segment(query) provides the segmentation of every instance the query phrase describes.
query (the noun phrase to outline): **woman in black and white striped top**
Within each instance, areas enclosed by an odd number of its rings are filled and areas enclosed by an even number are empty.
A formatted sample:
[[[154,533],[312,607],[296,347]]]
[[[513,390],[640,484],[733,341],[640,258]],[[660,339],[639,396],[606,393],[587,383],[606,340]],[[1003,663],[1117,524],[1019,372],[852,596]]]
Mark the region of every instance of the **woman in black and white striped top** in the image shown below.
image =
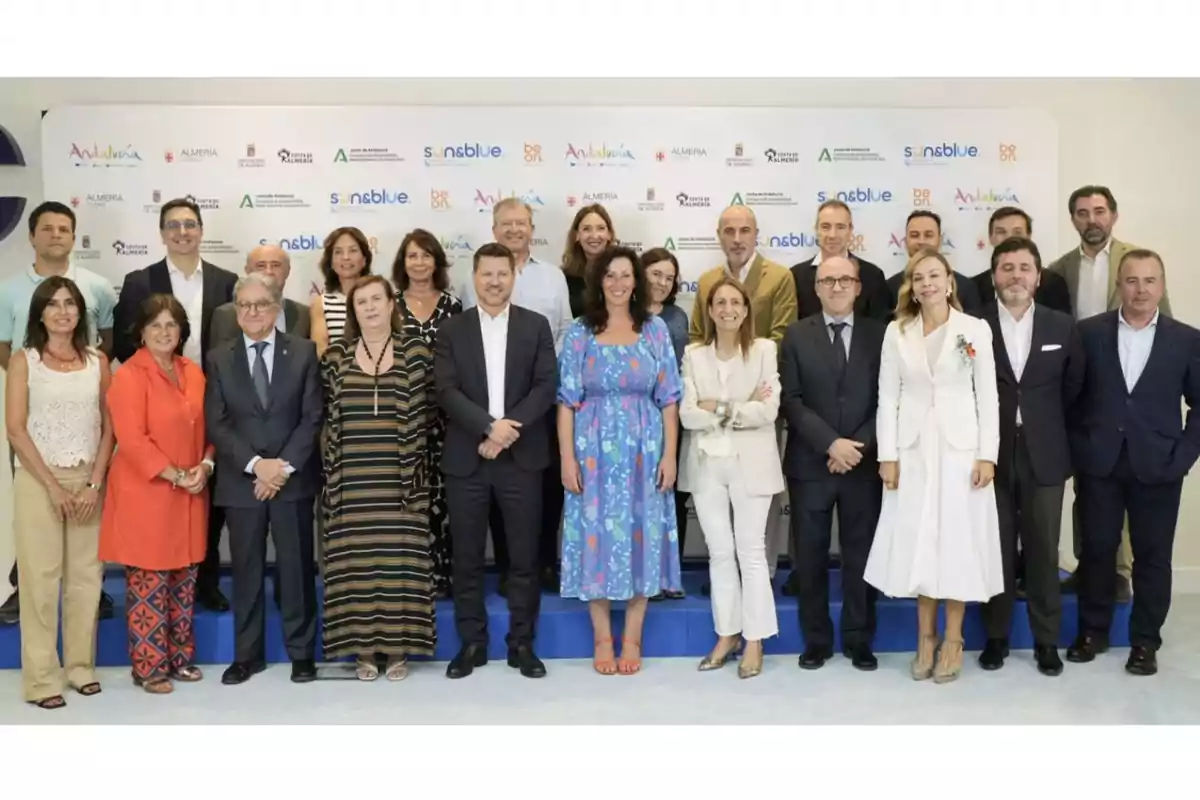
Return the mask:
[[[325,239],[320,267],[324,280],[324,293],[318,296],[310,306],[310,324],[312,340],[316,344],[318,355],[323,354],[331,342],[341,338],[344,332],[346,317],[346,297],[357,279],[371,273],[372,254],[368,240],[357,227],[340,227],[331,232]]]

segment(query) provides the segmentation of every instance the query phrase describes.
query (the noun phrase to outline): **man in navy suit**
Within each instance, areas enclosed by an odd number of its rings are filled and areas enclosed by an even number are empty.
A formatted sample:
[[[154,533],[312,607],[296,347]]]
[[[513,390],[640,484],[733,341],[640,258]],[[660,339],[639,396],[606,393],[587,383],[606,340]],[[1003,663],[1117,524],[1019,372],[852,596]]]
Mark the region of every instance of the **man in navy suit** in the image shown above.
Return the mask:
[[[1200,399],[1200,331],[1158,312],[1165,289],[1165,268],[1155,252],[1136,248],[1125,254],[1116,269],[1120,308],[1083,320],[1079,326],[1086,355],[1086,379],[1070,435],[1078,483],[1080,523],[1083,536],[1079,579],[1079,635],[1066,654],[1069,661],[1084,663],[1107,650],[1116,592],[1113,564],[1127,513],[1133,557],[1133,604],[1129,624],[1130,653],[1125,669],[1133,675],[1152,675],[1157,671],[1156,652],[1162,643],[1160,632],[1170,606],[1173,546],[1183,481],[1200,454],[1200,421],[1196,407]],[[1181,425],[1180,400],[1187,402],[1188,412]]]

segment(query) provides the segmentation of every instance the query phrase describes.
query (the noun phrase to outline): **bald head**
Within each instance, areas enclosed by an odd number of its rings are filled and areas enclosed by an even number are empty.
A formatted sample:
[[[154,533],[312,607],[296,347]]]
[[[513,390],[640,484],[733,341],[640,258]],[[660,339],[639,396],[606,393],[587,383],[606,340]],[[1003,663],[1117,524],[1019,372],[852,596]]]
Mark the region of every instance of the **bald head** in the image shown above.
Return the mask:
[[[737,205],[726,208],[720,216],[718,224],[718,236],[721,247],[726,256],[730,269],[736,271],[742,269],[753,256],[756,248],[758,231],[756,218],[754,212],[746,206]]]
[[[248,253],[245,269],[246,274],[258,273],[273,278],[281,290],[285,285],[290,272],[290,258],[286,250],[274,244],[265,244],[255,248]]]
[[[823,258],[818,266],[817,273],[817,280],[830,275],[835,275],[847,273],[857,275],[858,271],[858,263],[844,256],[834,256],[829,258]]]

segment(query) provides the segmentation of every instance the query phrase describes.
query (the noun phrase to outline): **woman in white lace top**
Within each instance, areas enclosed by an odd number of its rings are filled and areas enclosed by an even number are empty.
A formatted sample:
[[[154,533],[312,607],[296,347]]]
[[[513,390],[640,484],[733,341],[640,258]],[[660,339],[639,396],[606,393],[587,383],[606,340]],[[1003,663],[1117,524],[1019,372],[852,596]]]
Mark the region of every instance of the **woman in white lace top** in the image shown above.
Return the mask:
[[[62,589],[63,651],[66,685],[87,697],[101,692],[93,667],[103,569],[98,553],[102,485],[113,450],[113,433],[104,402],[111,372],[105,355],[88,345],[86,302],[73,280],[54,275],[41,283],[33,293],[23,350],[14,353],[9,364],[6,391],[6,428],[17,461],[13,484],[15,537],[20,575],[20,620],[24,699],[45,709],[63,708],[64,670],[57,653],[59,593]]]

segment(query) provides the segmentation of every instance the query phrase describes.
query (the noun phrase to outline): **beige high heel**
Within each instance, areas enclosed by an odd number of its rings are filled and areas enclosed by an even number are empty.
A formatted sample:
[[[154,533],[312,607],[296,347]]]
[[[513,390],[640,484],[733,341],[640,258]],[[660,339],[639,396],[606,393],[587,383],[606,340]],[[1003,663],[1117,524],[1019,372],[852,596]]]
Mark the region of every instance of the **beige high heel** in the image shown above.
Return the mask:
[[[919,637],[917,654],[911,663],[910,668],[912,678],[917,681],[927,680],[933,676],[936,653],[938,646],[938,637],[933,635]]]
[[[744,648],[741,662],[738,667],[738,677],[741,679],[749,679],[757,676],[762,673],[764,655],[761,642],[760,640],[756,660],[747,657]]]
[[[698,667],[698,671],[710,671],[720,669],[730,662],[736,659],[738,650],[740,646],[744,645],[744,641],[738,637],[734,637],[734,641],[722,657],[716,657],[718,644],[711,653],[705,656],[700,663]]]
[[[947,639],[941,646],[938,656],[938,662],[933,675],[934,682],[939,684],[952,682],[958,678],[963,666],[963,640],[959,639],[955,640]]]

